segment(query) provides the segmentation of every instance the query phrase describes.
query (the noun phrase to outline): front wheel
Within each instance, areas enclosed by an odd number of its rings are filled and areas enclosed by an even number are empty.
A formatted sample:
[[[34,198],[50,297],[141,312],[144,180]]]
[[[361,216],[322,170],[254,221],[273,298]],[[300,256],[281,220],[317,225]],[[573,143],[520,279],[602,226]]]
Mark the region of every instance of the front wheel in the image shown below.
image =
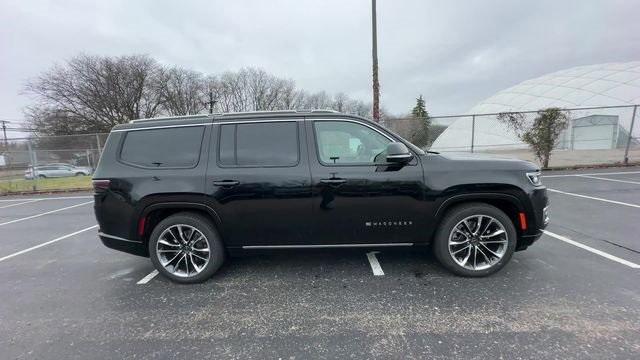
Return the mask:
[[[148,248],[151,260],[157,270],[163,275],[173,281],[180,283],[198,283],[209,279],[220,267],[224,261],[224,248],[219,236],[210,220],[198,214],[190,213],[178,213],[163,220],[155,227],[150,237]]]
[[[442,265],[457,275],[473,277],[480,277],[489,275],[496,272],[506,265],[515,251],[517,235],[513,222],[504,212],[493,206],[481,203],[459,205],[448,212],[442,222],[434,240],[433,246],[436,257]]]

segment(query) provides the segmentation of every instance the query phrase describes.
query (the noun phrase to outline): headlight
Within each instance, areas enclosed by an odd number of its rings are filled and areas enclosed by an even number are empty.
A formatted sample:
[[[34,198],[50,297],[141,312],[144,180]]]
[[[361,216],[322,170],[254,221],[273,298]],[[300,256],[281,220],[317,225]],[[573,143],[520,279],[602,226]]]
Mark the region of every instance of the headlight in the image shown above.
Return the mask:
[[[530,182],[535,186],[540,186],[542,185],[541,174],[540,172],[528,172],[530,173],[526,173],[526,175]]]

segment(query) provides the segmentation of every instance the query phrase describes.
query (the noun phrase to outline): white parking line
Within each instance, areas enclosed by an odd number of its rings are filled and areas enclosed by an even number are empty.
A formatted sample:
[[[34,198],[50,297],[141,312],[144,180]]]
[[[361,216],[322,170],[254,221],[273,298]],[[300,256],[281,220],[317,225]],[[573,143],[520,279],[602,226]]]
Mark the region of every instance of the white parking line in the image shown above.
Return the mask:
[[[373,252],[369,252],[366,254],[368,259],[374,275],[377,276],[382,276],[385,274],[384,273],[377,259],[375,254],[379,253],[379,251],[371,251]]]
[[[633,184],[637,184],[640,185],[640,182],[636,181],[625,180],[615,179],[605,178],[596,176],[584,175],[577,175],[577,177],[587,178],[592,179],[602,180],[616,182]]]
[[[640,265],[623,259],[591,247],[570,239],[561,235],[556,234],[546,230],[542,230],[545,234],[562,241],[575,246],[583,249],[611,260],[635,269],[640,268]]]
[[[98,225],[93,225],[93,226],[74,232],[57,238],[46,242],[18,252],[8,255],[4,257],[0,258],[0,262],[31,251],[39,248],[65,239],[90,230],[94,229],[98,227]]]
[[[94,202],[92,201],[88,201],[90,202],[86,202],[66,207],[46,212],[26,217],[12,220],[7,222],[1,223],[0,222],[0,226],[6,225],[31,219],[58,212],[77,207],[92,203]]]
[[[29,200],[45,201],[46,200],[56,200],[77,199],[89,199],[94,197],[92,196],[71,196],[67,197],[56,197],[34,198],[27,198],[5,199],[0,199],[0,202],[13,202]]]
[[[559,193],[572,196],[583,198],[600,201],[610,203],[627,206],[636,208],[640,208],[640,205],[611,200],[595,197],[584,195],[557,190],[555,189],[547,188],[548,191],[553,192]]]
[[[156,276],[158,275],[158,271],[157,270],[153,270],[153,271],[137,282],[137,284],[141,285],[144,284],[148,283],[151,280]]]
[[[595,176],[610,175],[614,175],[635,174],[640,174],[640,171],[630,171],[626,172],[610,172],[592,173],[578,174],[580,173],[574,174],[568,174],[548,175],[544,175],[543,173],[543,178],[553,178],[562,177],[587,176]]]
[[[25,204],[41,201],[36,199],[35,200],[31,200],[17,203],[9,204],[11,205],[0,206],[0,209],[3,209],[8,208]]]

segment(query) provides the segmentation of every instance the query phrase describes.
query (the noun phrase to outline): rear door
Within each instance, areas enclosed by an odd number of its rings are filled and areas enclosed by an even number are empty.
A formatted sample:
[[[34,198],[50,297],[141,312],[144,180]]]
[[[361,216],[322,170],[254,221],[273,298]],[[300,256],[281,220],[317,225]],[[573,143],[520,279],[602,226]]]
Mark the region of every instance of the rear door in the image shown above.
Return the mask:
[[[210,152],[206,186],[209,200],[215,208],[220,218],[222,236],[227,246],[258,246],[304,244],[310,239],[311,193],[310,176],[304,126],[301,119],[279,120],[220,122],[214,125],[212,146]]]

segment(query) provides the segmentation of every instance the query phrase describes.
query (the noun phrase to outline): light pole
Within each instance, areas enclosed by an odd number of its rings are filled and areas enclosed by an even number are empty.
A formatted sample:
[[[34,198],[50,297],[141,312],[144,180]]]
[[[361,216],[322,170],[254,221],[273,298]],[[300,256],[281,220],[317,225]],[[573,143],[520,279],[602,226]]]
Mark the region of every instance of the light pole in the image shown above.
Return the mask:
[[[377,27],[376,4],[376,0],[372,0],[372,69],[373,91],[373,103],[372,116],[375,122],[380,122],[379,94],[378,64],[377,47]]]

